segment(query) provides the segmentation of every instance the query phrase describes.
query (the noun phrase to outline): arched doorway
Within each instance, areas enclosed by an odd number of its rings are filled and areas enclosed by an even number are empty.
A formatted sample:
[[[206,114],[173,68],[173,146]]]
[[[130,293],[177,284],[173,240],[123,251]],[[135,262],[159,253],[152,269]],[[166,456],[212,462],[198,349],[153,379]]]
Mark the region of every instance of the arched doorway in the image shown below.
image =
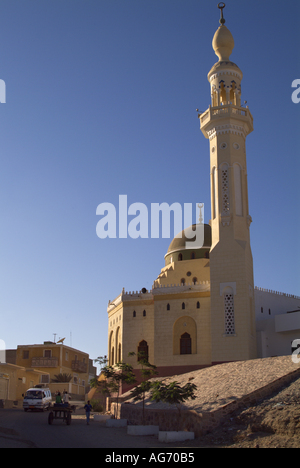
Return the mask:
[[[147,342],[144,340],[143,340],[139,343],[138,348],[138,354],[139,352],[140,356],[138,356],[138,361],[143,360],[141,359],[145,359],[148,361],[149,350]]]
[[[180,343],[180,354],[183,355],[188,354],[192,354],[192,342],[190,334],[186,333],[185,332],[182,336],[181,334]]]

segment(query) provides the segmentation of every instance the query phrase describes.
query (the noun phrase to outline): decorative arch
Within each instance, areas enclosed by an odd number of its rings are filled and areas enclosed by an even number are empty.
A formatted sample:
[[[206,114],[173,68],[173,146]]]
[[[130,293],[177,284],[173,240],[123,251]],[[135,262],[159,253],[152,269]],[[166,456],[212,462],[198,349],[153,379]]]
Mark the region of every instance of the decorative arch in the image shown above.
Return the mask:
[[[115,359],[116,357],[116,363],[121,362],[122,358],[121,360],[121,331],[119,326],[116,332],[116,354]]]
[[[183,316],[176,320],[173,326],[173,355],[188,354],[197,354],[197,326],[195,321],[192,317],[188,316]],[[190,351],[192,352],[186,353],[181,353],[184,346],[187,351],[187,344],[188,346],[187,340],[190,339]],[[183,341],[186,340],[186,342]]]
[[[109,339],[109,365],[111,365],[111,366],[115,364],[114,359],[114,333],[115,332],[111,331]]]

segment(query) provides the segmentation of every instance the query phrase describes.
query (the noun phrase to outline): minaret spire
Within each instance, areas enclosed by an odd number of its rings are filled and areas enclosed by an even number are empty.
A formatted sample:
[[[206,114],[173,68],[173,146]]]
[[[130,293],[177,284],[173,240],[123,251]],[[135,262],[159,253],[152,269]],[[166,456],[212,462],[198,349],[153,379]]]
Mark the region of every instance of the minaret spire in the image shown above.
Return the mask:
[[[224,2],[220,2],[218,5],[218,7],[220,10],[221,16],[219,22],[221,25],[225,24],[225,20],[223,14],[223,10],[225,7],[226,6]]]

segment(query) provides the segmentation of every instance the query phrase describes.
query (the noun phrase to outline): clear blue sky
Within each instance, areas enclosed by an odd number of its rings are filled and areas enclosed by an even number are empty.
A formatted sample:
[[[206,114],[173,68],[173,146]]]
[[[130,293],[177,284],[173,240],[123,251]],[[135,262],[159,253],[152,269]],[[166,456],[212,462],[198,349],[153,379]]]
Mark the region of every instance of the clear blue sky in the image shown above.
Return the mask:
[[[171,239],[99,239],[96,235],[96,208],[100,203],[109,202],[117,206],[119,195],[127,194],[129,203],[142,202],[150,208],[151,203],[205,203],[205,223],[210,220],[209,144],[200,131],[196,108],[204,111],[211,102],[207,73],[217,60],[210,43],[219,23],[218,1],[184,0],[0,0],[0,79],[6,80],[7,104],[0,104],[0,145],[1,151],[0,196],[1,229],[0,234],[0,336],[9,348],[51,340],[54,332],[69,345],[72,332],[72,346],[89,353],[93,358],[107,353],[107,303],[123,290],[150,289],[164,263],[164,257]],[[300,296],[299,251],[299,121],[300,106],[291,102],[292,81],[299,78],[299,1],[226,0],[225,21],[235,40],[235,47],[231,59],[243,70],[242,99],[247,101],[254,118],[255,130],[247,139],[249,202],[252,217],[251,238],[254,261],[255,285]]]

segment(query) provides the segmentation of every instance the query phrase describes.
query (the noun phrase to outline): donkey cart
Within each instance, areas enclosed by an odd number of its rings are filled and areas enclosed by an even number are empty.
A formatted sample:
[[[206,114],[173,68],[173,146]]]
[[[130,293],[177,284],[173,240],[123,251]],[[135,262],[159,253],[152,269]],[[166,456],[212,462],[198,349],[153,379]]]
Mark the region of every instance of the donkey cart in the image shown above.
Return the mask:
[[[62,420],[69,426],[71,423],[72,418],[71,415],[73,411],[72,407],[59,404],[55,404],[52,409],[51,407],[51,412],[49,413],[48,420],[48,425],[52,425],[54,420]]]

